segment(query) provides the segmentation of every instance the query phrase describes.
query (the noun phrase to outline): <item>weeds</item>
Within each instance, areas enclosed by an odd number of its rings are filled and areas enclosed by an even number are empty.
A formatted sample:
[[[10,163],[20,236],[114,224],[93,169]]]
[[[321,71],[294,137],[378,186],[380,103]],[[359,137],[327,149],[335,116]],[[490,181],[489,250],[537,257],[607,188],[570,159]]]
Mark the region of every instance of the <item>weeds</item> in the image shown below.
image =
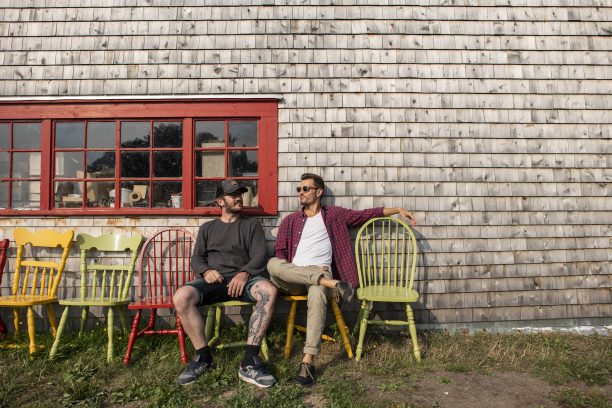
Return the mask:
[[[121,365],[121,353],[126,349],[127,337],[126,333],[117,335],[115,363],[106,363],[106,338],[103,329],[86,333],[79,337],[69,333],[63,336],[58,355],[54,361],[47,360],[52,337],[48,334],[40,335],[37,341],[47,347],[30,358],[26,349],[0,349],[0,407],[55,407],[60,406],[117,407],[127,405],[138,407],[177,407],[196,406],[219,407],[366,407],[371,408],[379,406],[436,407],[439,403],[434,399],[418,400],[419,384],[427,380],[441,388],[454,387],[456,375],[512,371],[537,376],[553,384],[550,399],[566,408],[607,407],[609,399],[597,386],[606,386],[610,377],[612,346],[609,337],[560,334],[510,334],[506,335],[482,333],[472,335],[423,332],[420,341],[424,352],[422,364],[416,364],[410,350],[411,342],[408,338],[372,333],[368,335],[363,362],[347,361],[341,343],[325,343],[317,360],[318,383],[311,389],[303,389],[293,384],[304,336],[296,335],[292,359],[286,360],[281,357],[284,343],[284,329],[276,326],[268,335],[271,357],[268,368],[280,382],[275,386],[264,390],[239,382],[236,371],[242,357],[242,349],[216,350],[215,356],[218,368],[187,387],[175,386],[175,379],[182,369],[176,338],[172,336],[155,336],[144,338],[137,343],[129,366]],[[246,327],[236,326],[223,332],[224,342],[246,337]]]

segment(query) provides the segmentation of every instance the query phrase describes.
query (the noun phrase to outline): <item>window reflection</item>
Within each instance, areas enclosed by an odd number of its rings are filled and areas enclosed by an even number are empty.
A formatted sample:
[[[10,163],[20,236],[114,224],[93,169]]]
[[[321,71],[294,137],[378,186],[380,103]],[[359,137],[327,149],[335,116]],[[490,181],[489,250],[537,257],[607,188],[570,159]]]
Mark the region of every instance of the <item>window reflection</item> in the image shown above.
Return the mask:
[[[41,173],[41,152],[29,152],[19,153],[17,152],[13,154],[12,176],[15,178],[23,178],[40,177]]]
[[[154,147],[182,147],[182,122],[155,122],[153,132],[154,130]]]
[[[115,148],[116,142],[116,124],[113,122],[88,122],[87,127],[87,148]]]
[[[130,177],[149,178],[149,152],[122,152],[121,155],[121,177]]]
[[[65,177],[74,178],[79,177],[79,178],[83,177],[83,173],[84,165],[83,161],[84,159],[83,154],[80,150],[79,152],[60,152],[56,153],[55,168],[55,175],[58,177]]]
[[[153,169],[154,177],[180,177],[182,174],[182,153],[175,151],[157,151],[153,153],[154,158],[153,163]]]
[[[258,172],[258,164],[257,151],[230,151],[228,167],[229,176],[244,177],[242,176],[256,177]]]
[[[87,178],[96,178],[115,177],[115,151],[89,151],[87,154]]]
[[[60,122],[56,123],[55,132],[55,148],[84,148],[84,122]]]
[[[196,146],[201,147],[225,147],[225,121],[196,121]]]
[[[110,191],[114,190],[115,184],[114,182],[86,182],[86,196],[87,198],[86,203],[88,208],[107,207],[111,207],[113,203],[112,202],[110,196]]]
[[[218,191],[220,191],[221,181],[201,181],[196,183],[196,206],[201,207],[215,207],[216,203],[215,199]]]
[[[253,147],[257,146],[257,122],[253,121],[252,122],[244,121],[229,121],[229,136],[230,146],[239,147]]]
[[[41,123],[13,123],[13,149],[40,149],[41,131]]]
[[[125,148],[129,148],[150,147],[150,122],[121,122],[121,147]]]
[[[9,198],[8,193],[8,189],[9,183],[7,182],[0,182],[0,208],[8,208],[9,204],[8,200]]]
[[[10,125],[7,123],[0,123],[0,149],[9,149],[10,147]]]
[[[10,153],[6,152],[0,152],[0,178],[8,178],[9,176],[9,169]]]
[[[196,174],[200,177],[212,178],[223,177],[225,176],[225,155],[223,151],[218,152],[215,151],[211,152],[196,152]]]
[[[12,197],[11,208],[30,209],[36,209],[40,208],[40,181],[14,181],[12,184]]]

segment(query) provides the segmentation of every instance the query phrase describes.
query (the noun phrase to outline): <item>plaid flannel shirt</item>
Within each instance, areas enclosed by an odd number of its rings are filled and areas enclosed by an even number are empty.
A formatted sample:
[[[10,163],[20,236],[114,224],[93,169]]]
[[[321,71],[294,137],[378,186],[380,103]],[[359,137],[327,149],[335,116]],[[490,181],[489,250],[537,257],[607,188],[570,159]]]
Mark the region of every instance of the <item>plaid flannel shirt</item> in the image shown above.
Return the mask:
[[[334,278],[351,283],[356,288],[359,284],[356,263],[348,228],[361,225],[372,218],[383,216],[383,207],[361,210],[354,210],[336,206],[322,206],[321,213],[332,245],[332,271]],[[291,214],[282,220],[278,233],[275,248],[275,256],[292,263],[307,217],[302,210]]]

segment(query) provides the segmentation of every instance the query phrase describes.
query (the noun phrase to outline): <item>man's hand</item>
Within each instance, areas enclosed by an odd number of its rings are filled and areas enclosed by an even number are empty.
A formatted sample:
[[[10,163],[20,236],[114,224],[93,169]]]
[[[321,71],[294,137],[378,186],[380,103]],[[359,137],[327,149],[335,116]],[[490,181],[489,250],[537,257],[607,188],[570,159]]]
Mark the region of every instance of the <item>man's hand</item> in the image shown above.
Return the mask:
[[[217,283],[221,283],[223,282],[223,278],[221,274],[216,270],[212,269],[208,269],[204,274],[203,277],[206,282],[210,284]]]
[[[410,223],[410,224],[413,228],[416,224],[416,219],[414,215],[410,212],[407,210],[403,208],[399,208],[398,210],[400,210],[398,212],[401,217],[407,219]]]
[[[245,285],[248,280],[249,276],[247,272],[241,271],[235,276],[231,280],[228,285],[228,293],[231,298],[236,298],[242,295]]]

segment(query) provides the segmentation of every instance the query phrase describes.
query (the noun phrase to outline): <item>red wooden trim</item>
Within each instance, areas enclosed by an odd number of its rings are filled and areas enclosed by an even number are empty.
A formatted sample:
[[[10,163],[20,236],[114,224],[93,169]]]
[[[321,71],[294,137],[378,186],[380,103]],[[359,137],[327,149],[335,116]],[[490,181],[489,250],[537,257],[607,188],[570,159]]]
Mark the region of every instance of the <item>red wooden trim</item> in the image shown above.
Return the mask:
[[[220,210],[216,208],[195,206],[195,182],[206,178],[196,177],[194,152],[203,150],[194,145],[194,120],[225,120],[227,133],[229,120],[259,120],[259,148],[231,148],[226,134],[225,148],[218,149],[224,151],[226,164],[230,150],[257,150],[259,165],[258,174],[259,208],[244,210],[249,215],[276,215],[278,206],[277,143],[277,99],[201,100],[168,99],[159,101],[144,100],[54,101],[0,102],[0,119],[42,121],[41,160],[41,210],[1,210],[0,216],[58,216],[81,215],[106,216],[125,215],[129,216],[186,215],[206,216],[219,214]],[[133,150],[120,148],[120,125],[122,120],[144,120],[153,125],[153,121],[166,120],[183,121],[183,148],[167,148],[159,149],[181,151],[183,156],[183,209],[165,208],[121,208],[120,199],[115,198],[115,208],[86,208],[86,185],[83,184],[83,208],[54,208],[54,185],[55,175],[53,165],[54,120],[76,120],[85,121],[107,119],[116,121],[116,164],[115,185],[116,197],[120,197],[120,182],[130,180],[121,177],[121,152]],[[154,180],[152,172],[154,148],[152,142],[148,149],[134,149],[148,151],[150,155],[150,171],[147,179],[151,195]],[[149,207],[153,205],[150,195]],[[151,127],[151,139],[154,134]]]

